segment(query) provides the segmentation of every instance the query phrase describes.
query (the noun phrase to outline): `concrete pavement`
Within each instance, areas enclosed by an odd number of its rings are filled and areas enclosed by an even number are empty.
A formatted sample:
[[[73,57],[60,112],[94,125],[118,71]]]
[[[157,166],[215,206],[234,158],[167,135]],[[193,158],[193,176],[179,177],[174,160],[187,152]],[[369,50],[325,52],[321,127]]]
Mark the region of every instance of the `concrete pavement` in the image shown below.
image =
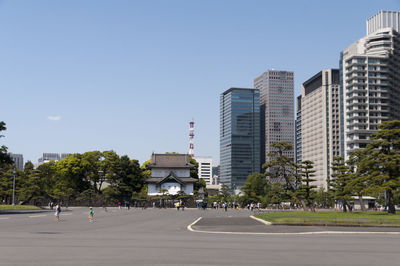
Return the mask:
[[[62,212],[60,223],[55,223],[53,213],[33,215],[29,214],[11,215],[0,215],[0,265],[384,265],[398,265],[398,246],[400,236],[394,235],[262,235],[208,234],[188,231],[187,226],[202,216],[202,218],[195,229],[220,230],[227,231],[231,230],[242,231],[246,229],[258,232],[276,226],[267,226],[250,219],[248,211],[185,210],[184,212],[173,209],[163,210],[156,209],[121,211],[114,209],[106,212],[102,209],[95,209],[95,223],[88,223],[88,208],[77,208],[69,212]],[[279,231],[295,230],[290,227],[279,227]]]

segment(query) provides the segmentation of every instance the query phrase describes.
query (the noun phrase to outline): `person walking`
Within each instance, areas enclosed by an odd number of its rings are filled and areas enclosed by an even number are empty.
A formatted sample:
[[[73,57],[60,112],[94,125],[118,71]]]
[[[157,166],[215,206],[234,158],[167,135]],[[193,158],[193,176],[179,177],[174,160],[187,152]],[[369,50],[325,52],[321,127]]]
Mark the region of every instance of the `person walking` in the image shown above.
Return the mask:
[[[58,203],[55,208],[55,221],[58,222],[59,222],[60,218],[59,218],[61,210],[61,207]]]
[[[93,221],[94,215],[94,211],[92,207],[90,207],[89,210],[89,216],[88,214],[89,218],[89,222],[92,223]]]

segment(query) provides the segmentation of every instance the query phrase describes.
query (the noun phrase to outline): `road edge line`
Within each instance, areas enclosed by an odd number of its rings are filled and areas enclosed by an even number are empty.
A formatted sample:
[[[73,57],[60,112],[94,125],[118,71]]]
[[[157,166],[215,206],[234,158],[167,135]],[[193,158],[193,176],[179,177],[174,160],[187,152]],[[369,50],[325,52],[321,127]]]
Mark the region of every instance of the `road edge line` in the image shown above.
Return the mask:
[[[256,217],[253,215],[251,215],[250,218],[251,218],[266,225],[272,225],[272,223]]]
[[[194,225],[203,218],[201,217],[199,217],[199,218],[194,221],[194,222],[187,226],[187,230],[194,232],[197,232],[197,230],[195,230],[191,227]]]

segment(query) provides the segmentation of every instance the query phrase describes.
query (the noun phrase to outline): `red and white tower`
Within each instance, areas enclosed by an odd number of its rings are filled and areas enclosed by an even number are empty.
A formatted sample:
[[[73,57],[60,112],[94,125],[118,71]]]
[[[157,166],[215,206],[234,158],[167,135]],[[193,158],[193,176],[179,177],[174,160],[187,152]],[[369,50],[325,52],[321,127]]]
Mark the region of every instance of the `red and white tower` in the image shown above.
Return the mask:
[[[194,121],[192,120],[193,121],[189,122],[190,127],[189,128],[189,154],[193,159],[194,155]]]

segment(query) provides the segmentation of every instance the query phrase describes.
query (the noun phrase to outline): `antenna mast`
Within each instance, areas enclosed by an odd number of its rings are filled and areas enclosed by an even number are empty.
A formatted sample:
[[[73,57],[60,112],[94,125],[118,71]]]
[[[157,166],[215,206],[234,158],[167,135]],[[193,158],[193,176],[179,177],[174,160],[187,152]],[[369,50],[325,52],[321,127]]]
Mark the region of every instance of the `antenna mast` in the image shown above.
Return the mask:
[[[194,122],[192,118],[192,121],[189,122],[190,127],[189,128],[189,154],[193,159],[194,155]]]

